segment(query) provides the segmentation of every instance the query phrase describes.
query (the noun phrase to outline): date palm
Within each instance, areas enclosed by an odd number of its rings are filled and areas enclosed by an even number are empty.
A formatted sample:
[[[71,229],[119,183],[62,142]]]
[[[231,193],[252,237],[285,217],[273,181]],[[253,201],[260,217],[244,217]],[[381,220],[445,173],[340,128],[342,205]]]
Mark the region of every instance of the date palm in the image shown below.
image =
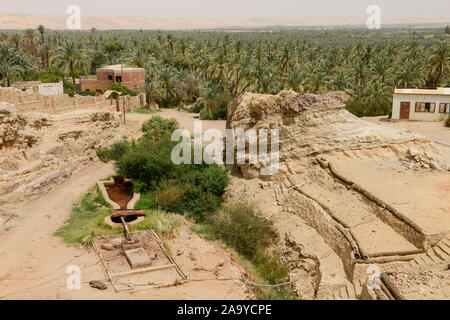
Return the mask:
[[[23,38],[28,48],[30,56],[32,57],[34,61],[37,61],[37,48],[35,39],[36,37],[35,31],[31,29],[26,29],[23,33]]]
[[[41,36],[41,40],[44,45],[45,42],[44,35],[45,27],[43,25],[39,25],[38,28],[38,30]]]
[[[32,68],[32,65],[22,53],[15,50],[6,43],[0,43],[0,74],[3,84],[9,87],[12,79],[16,76],[18,76],[26,69]]]
[[[71,76],[74,87],[76,83],[76,78],[75,69],[82,69],[86,72],[89,62],[88,56],[86,50],[82,48],[81,44],[66,40],[61,43],[55,50],[53,55],[51,59],[51,63],[59,67],[61,71]]]
[[[432,50],[430,58],[429,56],[430,70],[430,74],[433,78],[435,87],[438,87],[441,83],[449,69],[450,65],[450,47],[447,42],[439,42]]]

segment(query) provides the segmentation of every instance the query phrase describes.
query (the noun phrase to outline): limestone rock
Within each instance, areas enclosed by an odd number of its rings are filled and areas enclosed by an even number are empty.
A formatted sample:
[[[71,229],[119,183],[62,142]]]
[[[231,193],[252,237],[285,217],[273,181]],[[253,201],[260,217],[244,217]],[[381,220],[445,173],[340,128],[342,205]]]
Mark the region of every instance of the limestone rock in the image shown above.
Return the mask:
[[[89,284],[91,287],[101,290],[106,290],[108,287],[104,282],[100,281],[92,280],[94,281],[90,281]]]
[[[348,96],[342,92],[333,92],[325,94],[299,94],[293,91],[283,91],[276,95],[272,95],[249,93],[244,93],[231,102],[228,108],[226,129],[254,129],[258,132],[262,129],[279,129],[279,156],[280,164],[277,174],[282,175],[290,170],[293,166],[287,166],[283,163],[291,159],[297,160],[337,151],[375,148],[412,141],[427,141],[424,137],[407,130],[381,126],[363,121],[346,110],[345,106]],[[246,164],[236,165],[244,178],[251,179],[256,177],[264,178],[261,174],[262,168],[268,168],[267,164]],[[268,148],[270,151],[270,137],[268,137]]]

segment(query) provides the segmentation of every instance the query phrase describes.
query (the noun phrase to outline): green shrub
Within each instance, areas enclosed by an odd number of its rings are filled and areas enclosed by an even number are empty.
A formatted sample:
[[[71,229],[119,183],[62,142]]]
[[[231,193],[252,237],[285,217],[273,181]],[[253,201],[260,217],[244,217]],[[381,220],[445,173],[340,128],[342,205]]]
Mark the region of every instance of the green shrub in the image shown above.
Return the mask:
[[[124,95],[136,96],[137,94],[137,92],[126,87],[121,84],[123,83],[117,82],[116,82],[111,85],[111,90],[117,91],[122,93]]]
[[[174,119],[165,119],[158,115],[155,115],[150,119],[144,122],[141,129],[146,137],[154,140],[158,140],[166,135],[171,136],[172,132],[179,128],[178,122]]]
[[[97,187],[88,192],[82,199],[80,202],[73,204],[72,209],[72,214],[62,227],[59,228],[55,233],[55,235],[61,237],[66,243],[73,244],[81,243],[83,238],[89,236],[92,238],[100,235],[111,234],[115,231],[108,229],[102,227],[104,218],[112,212],[109,204],[105,200],[99,191]]]
[[[70,97],[74,97],[75,93],[74,94],[74,89],[72,88],[64,88],[63,91],[64,93],[69,95]]]
[[[84,96],[96,96],[96,92],[92,91],[81,91],[80,90],[79,95]]]
[[[155,111],[148,108],[150,107],[146,106],[145,107],[137,108],[132,111],[132,113],[145,114],[151,114],[155,113]]]
[[[278,240],[278,235],[273,226],[272,223],[262,218],[260,212],[254,204],[242,199],[234,202],[221,209],[218,214],[211,215],[206,219],[206,223],[198,227],[194,227],[194,231],[203,233],[207,238],[220,240],[228,246],[236,251],[241,256],[240,260],[246,267],[247,271],[253,275],[254,281],[259,283],[264,282],[271,284],[278,284],[286,281],[289,269],[287,265],[283,263],[268,251],[268,247],[273,244]],[[293,299],[293,294],[290,286],[271,287],[255,287],[254,289],[256,294],[259,299]]]
[[[109,147],[97,149],[96,153],[100,160],[106,163],[107,162],[111,160],[117,160],[124,155],[129,148],[131,144],[127,141],[126,140],[119,142],[115,143]]]
[[[139,140],[130,142],[124,141],[116,143],[110,147],[97,150],[97,154],[102,161],[113,160],[117,174],[132,180],[135,190],[146,194],[147,202],[145,209],[154,209],[159,208],[166,211],[189,215],[198,220],[202,220],[207,214],[217,211],[220,205],[222,196],[229,181],[228,170],[216,164],[182,164],[176,165],[171,158],[172,149],[178,143],[170,140],[172,131],[178,128],[178,123],[172,119],[166,119],[156,116],[143,124],[142,129],[145,133]]]
[[[234,202],[222,209],[218,214],[209,216],[207,222],[212,226],[215,236],[223,241],[229,246],[248,259],[253,260],[268,246],[277,240],[277,233],[270,222],[261,218],[261,214],[254,204],[242,199],[242,200]]]

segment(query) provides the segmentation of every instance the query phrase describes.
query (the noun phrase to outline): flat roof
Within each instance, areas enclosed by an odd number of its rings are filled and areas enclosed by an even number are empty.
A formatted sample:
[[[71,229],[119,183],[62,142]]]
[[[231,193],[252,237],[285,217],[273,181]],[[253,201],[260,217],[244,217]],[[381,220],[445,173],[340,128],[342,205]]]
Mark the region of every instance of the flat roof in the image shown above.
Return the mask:
[[[446,88],[426,89],[400,89],[396,88],[394,92],[394,94],[403,94],[422,95],[450,95],[450,88]]]
[[[97,69],[97,71],[107,71],[122,72],[122,70],[125,72],[131,72],[140,71],[144,71],[144,68],[140,68],[128,67],[125,65],[119,64],[115,64],[117,65],[108,65]]]

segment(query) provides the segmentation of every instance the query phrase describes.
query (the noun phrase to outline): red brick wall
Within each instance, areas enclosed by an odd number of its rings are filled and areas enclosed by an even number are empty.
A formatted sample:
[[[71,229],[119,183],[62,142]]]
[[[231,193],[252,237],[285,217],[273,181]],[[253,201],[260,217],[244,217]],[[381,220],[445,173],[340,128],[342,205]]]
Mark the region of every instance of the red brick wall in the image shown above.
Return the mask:
[[[97,71],[97,80],[81,80],[81,84],[82,90],[88,89],[91,91],[101,90],[104,91],[110,89],[111,85],[115,82],[116,76],[122,76],[122,80],[123,85],[131,89],[137,89],[137,87],[145,85],[145,71],[133,72],[124,72],[123,76],[122,73],[120,72]],[[109,80],[108,75],[112,75],[113,80]]]

